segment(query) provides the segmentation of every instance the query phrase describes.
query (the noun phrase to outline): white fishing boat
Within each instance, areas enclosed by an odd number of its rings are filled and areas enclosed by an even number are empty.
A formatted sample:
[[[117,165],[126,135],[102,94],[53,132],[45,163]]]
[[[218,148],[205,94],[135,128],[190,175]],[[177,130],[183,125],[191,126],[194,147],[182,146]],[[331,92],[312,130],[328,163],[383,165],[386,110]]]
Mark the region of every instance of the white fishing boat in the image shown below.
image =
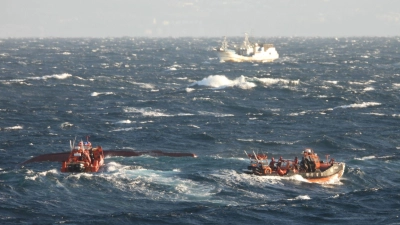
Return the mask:
[[[221,47],[217,48],[217,54],[221,62],[271,62],[279,58],[279,55],[275,48],[273,44],[267,44],[251,43],[248,38],[248,34],[246,32],[244,42],[238,47],[234,46],[230,48],[225,36],[221,46]]]
[[[293,160],[282,159],[282,157],[277,161],[272,157],[268,164],[267,155],[263,154],[250,154],[244,153],[250,158],[250,164],[242,171],[247,174],[252,174],[257,176],[276,177],[288,177],[296,175],[300,175],[309,182],[314,183],[328,183],[339,180],[343,175],[345,168],[345,163],[341,162],[337,162],[333,159],[328,159],[329,155],[327,155],[326,161],[322,161],[312,149],[307,148],[302,152],[303,156],[301,161],[299,162],[297,157]]]

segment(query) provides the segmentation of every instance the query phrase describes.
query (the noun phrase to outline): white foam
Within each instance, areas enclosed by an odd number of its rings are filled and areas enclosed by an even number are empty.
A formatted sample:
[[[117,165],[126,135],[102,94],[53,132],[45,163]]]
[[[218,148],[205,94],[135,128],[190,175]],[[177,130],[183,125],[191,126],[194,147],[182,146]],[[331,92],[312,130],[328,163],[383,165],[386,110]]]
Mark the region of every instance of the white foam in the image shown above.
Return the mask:
[[[101,95],[115,95],[115,93],[113,92],[95,92],[91,93],[91,96],[95,97]]]
[[[68,78],[73,76],[72,75],[67,73],[65,73],[61,74],[47,75],[40,77],[28,77],[28,79],[39,80],[56,79],[64,79]]]
[[[385,114],[381,113],[361,113],[363,114],[370,115],[381,116],[385,116]]]
[[[288,199],[289,201],[298,200],[310,200],[311,198],[307,195],[300,195],[292,199]]]
[[[18,126],[8,127],[2,128],[5,130],[19,130],[23,129],[23,126],[17,125]]]
[[[213,112],[199,111],[199,114],[202,115],[210,116],[219,117],[231,117],[235,116],[233,114],[229,114],[217,113]]]
[[[162,112],[160,111],[162,110],[154,109],[154,111],[151,107],[143,108],[127,107],[123,109],[124,112],[129,113],[139,113],[143,115],[143,116],[154,117],[170,117],[173,115],[166,114]]]
[[[194,96],[193,101],[202,100],[208,101],[212,99],[211,98],[205,97],[195,97]]]
[[[71,127],[74,125],[68,122],[65,122],[60,125],[62,129],[63,128]]]
[[[68,179],[80,179],[82,177],[87,178],[91,178],[96,174],[90,173],[70,173],[72,174],[67,174],[69,175],[65,178]]]
[[[36,175],[32,176],[25,176],[25,180],[35,180],[39,177]]]
[[[372,87],[366,87],[366,89],[365,87],[363,91],[372,91],[376,89]]]
[[[188,113],[178,113],[177,116],[194,116],[194,114]]]
[[[284,185],[281,181],[283,177],[277,176],[257,176],[241,173],[239,173],[235,172],[237,171],[224,169],[222,170],[215,171],[209,175],[216,177],[220,179],[225,181],[228,185],[245,183],[249,185],[250,186],[263,187],[267,184],[280,185]]]
[[[371,84],[377,82],[373,80],[368,80],[370,81],[362,82],[349,82],[349,84],[358,85],[366,85]]]
[[[185,201],[189,199],[212,201],[211,197],[220,190],[215,191],[215,186],[206,183],[193,181],[193,180],[184,178],[177,176],[181,173],[180,169],[175,169],[167,171],[147,169],[140,166],[138,167],[127,166],[114,162],[110,162],[106,164],[107,169],[107,173],[103,173],[104,178],[110,182],[112,182],[115,187],[125,190],[133,189],[144,195],[148,198],[167,199],[172,199],[175,201]],[[163,185],[163,190],[154,191],[151,187]]]
[[[190,88],[186,88],[186,90],[185,88],[186,92],[190,93],[191,92],[195,90],[196,89]]]
[[[383,159],[389,159],[393,157],[394,156],[388,155],[390,156],[382,156],[376,158]]]
[[[293,85],[298,85],[300,82],[300,80],[291,80],[287,79],[273,78],[256,78],[256,77],[252,79],[255,81],[260,82],[264,85],[266,86],[278,84]]]
[[[361,160],[362,161],[374,159],[377,157],[374,156],[363,156],[365,157],[357,158],[357,157],[353,159],[357,160]]]
[[[26,82],[26,80],[22,79],[14,79],[10,80],[0,80],[0,83],[7,85],[10,85],[16,83],[18,84],[31,86],[32,84]]]
[[[143,128],[141,127],[131,127],[129,128],[120,128],[109,131],[110,132],[119,132],[124,131],[139,130]]]
[[[133,122],[130,120],[122,120],[115,123],[119,124],[117,123],[122,124],[129,124]]]
[[[129,81],[127,82],[135,85],[137,85],[142,88],[147,89],[154,89],[154,85],[153,84],[143,83]]]
[[[28,170],[27,172],[28,176],[25,176],[25,179],[28,180],[35,180],[39,178],[40,177],[45,177],[49,174],[56,174],[60,173],[56,170],[58,169],[51,169],[51,170],[39,172],[35,172],[31,170]]]
[[[342,108],[364,108],[372,106],[376,106],[381,105],[381,103],[373,102],[362,102],[364,103],[353,104],[341,106],[336,107],[333,109]]]
[[[190,85],[191,86],[199,85],[200,86],[207,86],[212,87],[217,89],[221,89],[229,87],[234,87],[234,86],[238,87],[242,89],[250,89],[256,86],[255,84],[251,82],[247,82],[245,77],[241,76],[233,80],[228,79],[226,76],[222,75],[211,75],[206,78],[200,81],[195,82]]]

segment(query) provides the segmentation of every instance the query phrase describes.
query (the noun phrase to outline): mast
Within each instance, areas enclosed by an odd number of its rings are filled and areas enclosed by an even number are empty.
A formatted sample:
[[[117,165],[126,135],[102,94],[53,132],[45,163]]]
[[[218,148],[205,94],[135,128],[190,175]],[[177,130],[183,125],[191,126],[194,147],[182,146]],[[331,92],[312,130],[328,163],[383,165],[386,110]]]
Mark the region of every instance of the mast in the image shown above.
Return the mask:
[[[245,38],[243,43],[243,47],[246,48],[246,49],[251,47],[251,44],[249,40],[248,35],[249,34],[245,33]]]
[[[225,51],[228,47],[228,42],[226,41],[226,37],[225,35],[220,48],[221,51]]]

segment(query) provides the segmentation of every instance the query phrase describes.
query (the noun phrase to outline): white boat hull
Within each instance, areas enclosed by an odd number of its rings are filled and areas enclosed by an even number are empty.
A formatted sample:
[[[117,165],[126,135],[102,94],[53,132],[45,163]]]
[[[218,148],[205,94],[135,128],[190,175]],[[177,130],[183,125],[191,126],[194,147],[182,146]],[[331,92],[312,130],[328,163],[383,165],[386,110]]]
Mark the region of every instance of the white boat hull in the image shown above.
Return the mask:
[[[217,51],[217,54],[221,62],[272,62],[275,60],[279,58],[279,56],[276,52],[276,51],[270,54],[268,53],[270,52],[264,53],[260,53],[249,56],[245,56],[237,54],[232,50],[227,50],[225,51]]]

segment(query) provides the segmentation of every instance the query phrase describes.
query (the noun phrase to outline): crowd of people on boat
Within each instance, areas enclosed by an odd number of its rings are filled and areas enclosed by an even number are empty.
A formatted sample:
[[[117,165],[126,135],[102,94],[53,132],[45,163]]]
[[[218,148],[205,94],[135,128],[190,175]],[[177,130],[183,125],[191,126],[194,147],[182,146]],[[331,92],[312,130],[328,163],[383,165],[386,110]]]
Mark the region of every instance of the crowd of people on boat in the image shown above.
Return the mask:
[[[254,155],[249,154],[248,156],[253,159],[255,159],[257,164],[251,164],[254,165],[258,165],[258,170],[253,170],[257,173],[265,174],[265,171],[274,171],[287,174],[290,170],[296,173],[299,172],[314,172],[319,169],[322,162],[319,159],[318,155],[311,149],[307,148],[302,153],[302,158],[300,163],[297,156],[292,160],[284,160],[281,156],[277,162],[273,156],[268,164],[267,157],[265,154],[257,154],[259,155],[253,154]],[[251,166],[248,168],[257,168],[255,166]],[[266,167],[270,167],[267,170]]]

